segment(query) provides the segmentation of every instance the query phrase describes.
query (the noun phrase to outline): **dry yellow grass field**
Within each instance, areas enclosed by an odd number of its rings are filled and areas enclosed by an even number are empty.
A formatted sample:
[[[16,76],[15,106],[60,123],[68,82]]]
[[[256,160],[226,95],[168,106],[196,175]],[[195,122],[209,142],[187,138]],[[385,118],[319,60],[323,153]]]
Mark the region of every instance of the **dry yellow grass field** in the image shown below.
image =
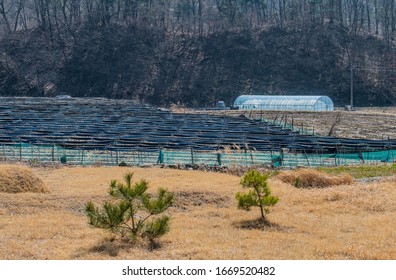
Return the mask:
[[[396,259],[396,178],[368,184],[356,183],[325,188],[298,189],[275,178],[270,180],[271,190],[281,199],[268,216],[272,223],[271,227],[260,228],[255,221],[259,216],[258,208],[248,212],[236,209],[235,193],[241,190],[239,177],[225,174],[152,168],[90,167],[64,167],[59,169],[33,168],[34,173],[39,176],[50,189],[51,193],[0,193],[0,259]],[[91,199],[96,202],[105,201],[109,182],[113,179],[122,180],[124,174],[129,171],[135,172],[135,179],[147,178],[153,192],[160,186],[166,187],[176,194],[176,204],[170,210],[172,218],[170,232],[160,239],[161,247],[151,250],[144,244],[133,246],[110,238],[110,233],[89,226],[84,211],[84,204]]]

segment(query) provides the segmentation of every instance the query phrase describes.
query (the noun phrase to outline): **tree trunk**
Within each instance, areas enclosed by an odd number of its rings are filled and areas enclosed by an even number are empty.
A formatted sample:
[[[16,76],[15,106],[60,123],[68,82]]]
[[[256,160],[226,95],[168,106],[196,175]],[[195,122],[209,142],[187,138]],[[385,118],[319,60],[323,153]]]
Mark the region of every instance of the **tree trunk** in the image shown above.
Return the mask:
[[[0,1],[0,13],[2,16],[4,20],[6,28],[6,30],[9,34],[11,32],[11,28],[7,14],[4,4],[4,1]]]

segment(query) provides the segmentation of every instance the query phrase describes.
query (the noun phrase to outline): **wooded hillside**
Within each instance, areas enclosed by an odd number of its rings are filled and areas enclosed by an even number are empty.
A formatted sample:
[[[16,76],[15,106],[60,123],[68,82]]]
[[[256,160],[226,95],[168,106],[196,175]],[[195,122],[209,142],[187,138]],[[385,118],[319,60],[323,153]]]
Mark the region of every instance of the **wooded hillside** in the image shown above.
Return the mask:
[[[73,96],[101,96],[115,98],[135,98],[154,104],[167,105],[179,103],[189,106],[212,106],[216,100],[223,100],[229,104],[240,94],[260,93],[279,94],[325,94],[331,96],[337,105],[349,104],[350,94],[351,66],[354,81],[355,105],[385,105],[396,104],[396,59],[394,41],[396,33],[396,11],[395,0],[150,0],[0,0],[0,95],[17,96],[21,95],[50,96],[65,94]]]

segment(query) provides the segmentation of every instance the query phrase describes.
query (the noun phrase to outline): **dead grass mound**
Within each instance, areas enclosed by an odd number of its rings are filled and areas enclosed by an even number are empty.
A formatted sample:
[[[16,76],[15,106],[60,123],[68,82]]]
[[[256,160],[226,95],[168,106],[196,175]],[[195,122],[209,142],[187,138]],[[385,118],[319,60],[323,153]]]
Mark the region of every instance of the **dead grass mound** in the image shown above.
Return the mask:
[[[352,184],[354,180],[352,176],[348,174],[341,174],[336,176],[327,174],[323,172],[311,169],[301,169],[297,170],[282,172],[276,176],[277,178],[286,183],[292,184],[296,187],[307,188],[321,188],[340,185],[348,185]]]
[[[0,192],[13,193],[33,192],[40,193],[45,193],[49,192],[49,189],[40,178],[35,175],[29,168],[20,166],[12,165],[0,165]]]

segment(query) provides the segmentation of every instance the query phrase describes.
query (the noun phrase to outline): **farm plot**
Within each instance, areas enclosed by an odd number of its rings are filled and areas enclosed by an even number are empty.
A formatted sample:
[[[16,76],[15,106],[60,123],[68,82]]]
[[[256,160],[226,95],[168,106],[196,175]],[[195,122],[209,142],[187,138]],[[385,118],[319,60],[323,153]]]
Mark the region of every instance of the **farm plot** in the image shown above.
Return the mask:
[[[249,165],[265,164],[279,166],[314,165],[330,165],[334,164],[376,162],[381,161],[390,162],[396,159],[396,139],[376,140],[328,137],[311,134],[302,134],[290,128],[284,128],[264,120],[253,120],[240,116],[230,116],[176,113],[163,109],[156,109],[128,100],[86,99],[16,98],[1,98],[0,113],[0,158],[15,160],[57,161],[63,157],[76,164],[92,164],[96,162],[113,165],[124,161],[134,165],[162,163],[169,164],[184,163],[218,165],[240,164]]]

